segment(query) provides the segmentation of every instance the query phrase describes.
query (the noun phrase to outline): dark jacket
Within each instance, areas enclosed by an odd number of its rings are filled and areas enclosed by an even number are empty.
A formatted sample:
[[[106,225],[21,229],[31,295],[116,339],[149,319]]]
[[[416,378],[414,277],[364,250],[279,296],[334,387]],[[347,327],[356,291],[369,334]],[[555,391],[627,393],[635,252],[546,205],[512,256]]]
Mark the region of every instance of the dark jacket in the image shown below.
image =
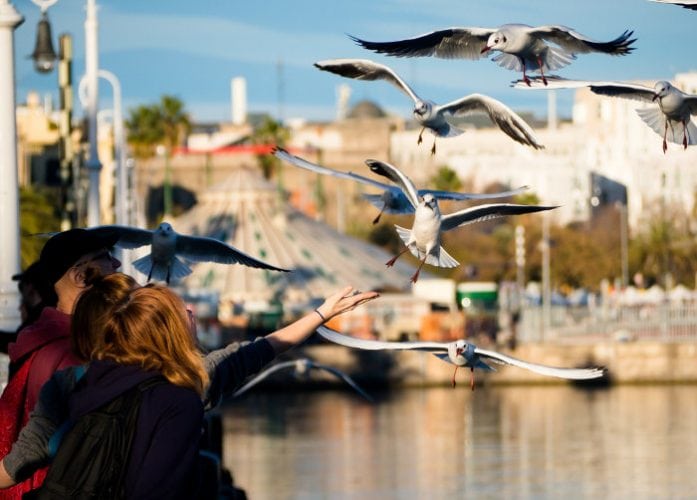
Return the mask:
[[[126,474],[126,490],[128,499],[183,499],[194,498],[197,485],[197,462],[203,415],[203,406],[199,395],[192,390],[167,383],[150,388],[143,394]],[[92,361],[87,371],[69,399],[69,415],[72,420],[101,406],[146,379],[159,375],[155,372],[147,372],[136,366],[126,366],[107,361]]]

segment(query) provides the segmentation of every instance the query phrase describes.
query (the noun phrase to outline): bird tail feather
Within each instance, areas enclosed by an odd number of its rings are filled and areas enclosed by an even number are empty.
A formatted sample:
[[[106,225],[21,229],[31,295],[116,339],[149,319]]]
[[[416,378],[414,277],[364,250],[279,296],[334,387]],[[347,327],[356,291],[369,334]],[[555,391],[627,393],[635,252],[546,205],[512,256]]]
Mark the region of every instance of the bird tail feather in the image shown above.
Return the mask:
[[[169,281],[167,275],[168,271],[167,267],[162,265],[157,265],[152,261],[151,253],[136,260],[132,264],[136,270],[145,275],[150,277],[151,280],[171,282],[170,281],[176,281],[185,277],[192,273],[191,268],[182,261],[176,257],[172,258],[171,266],[169,270]]]
[[[459,266],[459,262],[447,253],[447,252],[441,245],[438,255],[429,254],[426,259],[425,263],[433,266],[447,268],[451,268]],[[423,259],[423,255],[419,251],[414,244],[410,244],[412,230],[395,225],[398,235],[414,257],[418,259]]]
[[[150,275],[153,265],[151,254],[148,254],[132,262],[133,267],[138,271],[146,276]]]

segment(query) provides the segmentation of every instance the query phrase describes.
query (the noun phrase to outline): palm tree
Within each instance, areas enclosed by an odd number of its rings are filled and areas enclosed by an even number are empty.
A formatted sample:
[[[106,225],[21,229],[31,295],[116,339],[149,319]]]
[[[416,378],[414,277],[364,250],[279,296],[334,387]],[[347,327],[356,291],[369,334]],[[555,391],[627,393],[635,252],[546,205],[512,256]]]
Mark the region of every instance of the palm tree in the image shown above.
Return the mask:
[[[174,150],[182,141],[191,130],[191,121],[183,103],[179,98],[169,95],[163,95],[159,103],[151,105],[142,105],[130,111],[126,122],[128,129],[128,140],[138,158],[148,158],[154,156],[157,146],[164,145],[165,174],[164,183],[164,216],[172,214],[172,196],[170,160]]]
[[[284,127],[281,123],[267,116],[261,124],[255,128],[252,138],[252,142],[257,145],[267,145],[280,147],[284,147],[290,135],[288,129]],[[257,154],[257,159],[262,170],[265,179],[270,179],[274,172],[278,172],[278,166],[280,162],[276,157],[267,153]]]

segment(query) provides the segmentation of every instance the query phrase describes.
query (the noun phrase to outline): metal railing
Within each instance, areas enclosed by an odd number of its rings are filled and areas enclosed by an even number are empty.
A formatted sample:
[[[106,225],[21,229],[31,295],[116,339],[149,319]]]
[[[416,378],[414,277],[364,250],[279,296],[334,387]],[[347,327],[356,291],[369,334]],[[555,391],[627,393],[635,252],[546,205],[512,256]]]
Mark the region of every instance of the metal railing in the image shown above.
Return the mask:
[[[528,307],[523,311],[518,331],[518,340],[522,342],[560,341],[643,340],[649,340],[670,342],[687,341],[697,341],[697,301],[681,302],[665,301],[657,304],[625,305],[587,307],[551,306],[549,321],[545,323],[544,312],[541,307]]]

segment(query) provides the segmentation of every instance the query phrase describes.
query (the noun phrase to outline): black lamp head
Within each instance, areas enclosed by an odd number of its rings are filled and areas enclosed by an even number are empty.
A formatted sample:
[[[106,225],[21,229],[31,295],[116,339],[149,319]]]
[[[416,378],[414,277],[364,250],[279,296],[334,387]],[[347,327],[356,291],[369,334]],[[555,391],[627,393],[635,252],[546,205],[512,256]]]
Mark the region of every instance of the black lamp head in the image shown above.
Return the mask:
[[[35,68],[39,73],[48,73],[53,70],[57,56],[53,47],[51,33],[51,27],[46,12],[42,12],[41,18],[37,27],[37,34],[34,52],[29,56],[33,59]]]

